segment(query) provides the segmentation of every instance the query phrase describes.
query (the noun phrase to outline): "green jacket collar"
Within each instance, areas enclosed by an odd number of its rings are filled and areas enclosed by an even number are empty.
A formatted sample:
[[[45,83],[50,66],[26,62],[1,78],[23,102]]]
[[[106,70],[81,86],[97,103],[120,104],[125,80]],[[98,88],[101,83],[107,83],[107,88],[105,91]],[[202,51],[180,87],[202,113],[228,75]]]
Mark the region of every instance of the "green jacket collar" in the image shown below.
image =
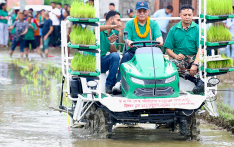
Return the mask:
[[[176,24],[176,28],[178,28],[182,29],[181,22],[180,20],[180,22]],[[196,23],[192,21],[190,25],[190,28],[193,27],[197,26],[196,25]]]

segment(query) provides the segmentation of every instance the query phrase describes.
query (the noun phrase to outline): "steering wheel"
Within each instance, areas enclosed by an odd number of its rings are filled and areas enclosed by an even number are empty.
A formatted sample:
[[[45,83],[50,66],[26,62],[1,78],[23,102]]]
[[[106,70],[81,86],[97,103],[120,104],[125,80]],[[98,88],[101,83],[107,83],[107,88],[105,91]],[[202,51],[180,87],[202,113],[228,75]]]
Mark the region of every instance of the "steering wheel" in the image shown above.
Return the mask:
[[[152,42],[153,47],[157,47],[158,46],[156,45],[161,43],[157,41],[136,41],[138,42],[134,42],[130,44],[132,46],[133,44],[136,48],[145,47],[151,47],[151,45],[146,45],[146,43],[151,43]],[[144,44],[142,45],[135,45],[137,44]],[[153,46],[153,44],[154,44],[154,45]]]

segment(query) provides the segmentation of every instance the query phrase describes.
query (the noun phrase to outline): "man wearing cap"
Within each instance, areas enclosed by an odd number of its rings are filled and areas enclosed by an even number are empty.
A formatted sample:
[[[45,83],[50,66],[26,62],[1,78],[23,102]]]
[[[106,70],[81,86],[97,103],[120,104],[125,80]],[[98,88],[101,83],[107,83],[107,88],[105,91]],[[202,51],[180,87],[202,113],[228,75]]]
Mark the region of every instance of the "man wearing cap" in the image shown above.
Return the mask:
[[[172,62],[176,65],[180,76],[185,79],[195,83],[196,87],[192,90],[194,94],[198,94],[204,92],[204,83],[200,78],[196,79],[194,76],[198,73],[199,53],[199,27],[196,23],[192,21],[194,8],[191,5],[187,4],[181,7],[181,14],[180,12],[181,21],[172,27],[169,32],[166,40],[164,46],[166,49],[167,54],[172,58],[173,58]]]
[[[135,15],[134,14],[132,9],[128,9],[127,12],[127,16],[128,14],[129,18],[135,18],[137,16]]]
[[[136,4],[136,8],[135,12],[136,16],[134,19],[127,22],[124,31],[128,32],[127,45],[128,45],[127,49],[130,51],[124,53],[123,56],[121,63],[121,64],[131,60],[135,53],[134,46],[135,45],[131,45],[131,43],[139,41],[144,41],[155,40],[159,42],[158,46],[162,46],[163,44],[163,40],[162,36],[158,23],[152,20],[150,20],[149,16],[148,18],[149,12],[148,4],[144,1],[141,1]],[[120,72],[118,73],[117,82],[113,88],[113,93],[117,93],[121,92],[120,89],[120,82],[121,78]]]

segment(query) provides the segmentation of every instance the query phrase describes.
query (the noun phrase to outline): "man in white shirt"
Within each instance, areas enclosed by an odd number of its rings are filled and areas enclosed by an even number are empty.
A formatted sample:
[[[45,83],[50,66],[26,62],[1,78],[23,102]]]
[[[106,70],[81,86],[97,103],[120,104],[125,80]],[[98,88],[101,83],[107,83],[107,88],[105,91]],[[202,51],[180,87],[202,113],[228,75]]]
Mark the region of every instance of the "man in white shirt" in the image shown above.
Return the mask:
[[[166,9],[161,9],[155,12],[153,15],[154,18],[167,17],[171,17],[171,13],[173,12],[173,7],[170,5],[168,5]],[[167,27],[170,21],[171,20],[156,20],[156,21],[158,24],[162,34],[163,38],[163,40],[166,40],[167,32]]]
[[[50,19],[52,20],[53,30],[53,31],[50,37],[51,37],[51,42],[50,40],[51,45],[55,47],[59,45],[60,45],[59,37],[60,38],[61,38],[60,33],[60,20],[61,14],[59,9],[54,6],[56,5],[55,2],[51,2],[52,9],[50,13],[49,14]]]

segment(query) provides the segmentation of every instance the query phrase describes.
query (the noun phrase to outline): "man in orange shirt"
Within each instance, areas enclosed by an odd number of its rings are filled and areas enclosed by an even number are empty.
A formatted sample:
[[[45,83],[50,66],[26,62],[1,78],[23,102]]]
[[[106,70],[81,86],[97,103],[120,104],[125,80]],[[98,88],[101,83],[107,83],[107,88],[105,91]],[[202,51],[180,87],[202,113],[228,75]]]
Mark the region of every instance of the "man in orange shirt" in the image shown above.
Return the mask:
[[[35,33],[34,33],[36,45],[36,50],[40,50],[40,43],[41,45],[40,40],[41,37],[39,31],[40,30],[39,26],[37,25],[37,29]],[[40,22],[39,17],[40,13],[39,13],[35,16],[35,20],[37,24],[39,24]]]

